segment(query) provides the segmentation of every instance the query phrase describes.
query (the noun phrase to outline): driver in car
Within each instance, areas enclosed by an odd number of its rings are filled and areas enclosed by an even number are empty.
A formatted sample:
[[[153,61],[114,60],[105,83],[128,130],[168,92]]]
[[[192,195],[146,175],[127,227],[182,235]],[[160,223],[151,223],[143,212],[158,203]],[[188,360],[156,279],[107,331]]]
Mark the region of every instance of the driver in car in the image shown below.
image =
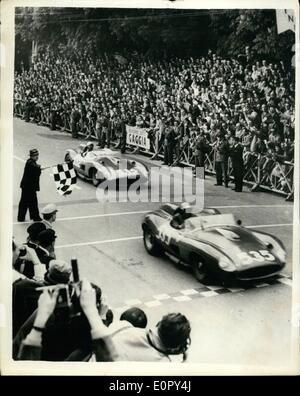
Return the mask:
[[[88,142],[84,148],[83,147],[82,155],[83,157],[87,155],[87,153],[93,151],[94,147],[94,146],[93,142]]]
[[[185,202],[184,202],[177,208],[175,210],[173,214],[173,217],[170,223],[173,228],[178,229],[183,229],[185,226],[185,220],[191,217],[191,206],[189,203]]]

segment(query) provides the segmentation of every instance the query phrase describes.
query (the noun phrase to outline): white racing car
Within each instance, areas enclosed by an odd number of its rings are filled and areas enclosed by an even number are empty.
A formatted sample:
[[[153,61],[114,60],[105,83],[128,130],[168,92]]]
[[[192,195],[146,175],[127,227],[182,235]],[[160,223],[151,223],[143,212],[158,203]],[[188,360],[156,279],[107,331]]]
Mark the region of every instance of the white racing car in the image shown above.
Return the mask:
[[[90,142],[86,144],[82,144],[76,149],[68,149],[65,155],[65,162],[72,162],[75,170],[78,176],[91,181],[97,187],[102,181],[118,181],[126,179],[128,183],[133,182],[139,179],[142,183],[148,181],[148,169],[144,164],[135,160],[125,157],[120,157],[117,152],[109,149],[104,149],[94,150],[94,144]]]

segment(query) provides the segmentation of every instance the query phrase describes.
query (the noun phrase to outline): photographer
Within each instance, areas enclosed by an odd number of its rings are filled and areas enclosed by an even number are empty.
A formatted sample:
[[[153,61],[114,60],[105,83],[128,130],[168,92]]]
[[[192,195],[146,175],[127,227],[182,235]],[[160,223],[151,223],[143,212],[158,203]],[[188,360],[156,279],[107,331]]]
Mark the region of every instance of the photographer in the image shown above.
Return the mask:
[[[60,292],[58,288],[47,289],[44,290],[39,299],[38,306],[34,319],[32,321],[33,324],[26,336],[18,345],[14,344],[17,360],[43,360],[43,349],[47,340],[45,334],[51,320],[59,303],[59,298]],[[99,310],[97,304],[96,290],[88,281],[83,280],[80,285],[80,305],[84,317],[87,321],[91,343],[90,355],[94,353],[96,361],[113,361],[116,357],[116,351],[109,335],[108,329],[104,324],[99,315]],[[57,338],[58,346],[63,346]],[[67,360],[73,360],[71,357]],[[87,358],[81,360],[88,360]]]
[[[27,278],[35,278],[39,279],[43,278],[45,271],[44,267],[40,261],[36,253],[35,249],[30,246],[20,245],[13,239],[12,244],[12,248],[13,256],[12,265],[14,269]]]
[[[71,269],[70,265],[63,261],[55,260],[50,261],[50,267],[43,277],[36,279],[19,279],[13,283],[13,334],[15,336],[21,327],[37,308],[37,303],[40,293],[38,288],[58,284],[69,284],[71,273]]]

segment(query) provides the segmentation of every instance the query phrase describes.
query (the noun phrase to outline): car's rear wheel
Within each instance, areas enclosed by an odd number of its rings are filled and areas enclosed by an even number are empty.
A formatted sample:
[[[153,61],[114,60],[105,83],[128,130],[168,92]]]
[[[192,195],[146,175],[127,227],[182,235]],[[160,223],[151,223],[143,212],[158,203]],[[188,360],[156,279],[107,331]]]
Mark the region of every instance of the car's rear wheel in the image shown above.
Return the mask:
[[[148,227],[144,227],[143,234],[144,245],[146,250],[150,255],[157,256],[161,254],[162,254],[162,249],[159,245],[154,236],[151,232]]]
[[[92,184],[96,187],[99,185],[100,181],[101,180],[97,179],[97,173],[96,169],[92,169],[90,173],[91,179],[92,180]]]

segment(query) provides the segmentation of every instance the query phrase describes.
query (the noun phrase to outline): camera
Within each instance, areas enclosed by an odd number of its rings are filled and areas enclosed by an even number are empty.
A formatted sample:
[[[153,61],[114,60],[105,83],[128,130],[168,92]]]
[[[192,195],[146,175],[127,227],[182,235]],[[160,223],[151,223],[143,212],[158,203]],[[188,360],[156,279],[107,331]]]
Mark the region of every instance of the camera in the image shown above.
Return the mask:
[[[26,248],[27,247],[24,246],[20,247],[19,252],[19,258],[21,258],[25,256],[26,256],[27,252]]]
[[[80,295],[80,282],[79,277],[78,264],[77,259],[73,258],[71,261],[73,280],[70,284],[65,285],[58,285],[55,287],[59,289],[57,301],[54,313],[60,320],[67,321],[71,319],[76,316],[80,315],[82,311],[80,305],[79,299]]]

